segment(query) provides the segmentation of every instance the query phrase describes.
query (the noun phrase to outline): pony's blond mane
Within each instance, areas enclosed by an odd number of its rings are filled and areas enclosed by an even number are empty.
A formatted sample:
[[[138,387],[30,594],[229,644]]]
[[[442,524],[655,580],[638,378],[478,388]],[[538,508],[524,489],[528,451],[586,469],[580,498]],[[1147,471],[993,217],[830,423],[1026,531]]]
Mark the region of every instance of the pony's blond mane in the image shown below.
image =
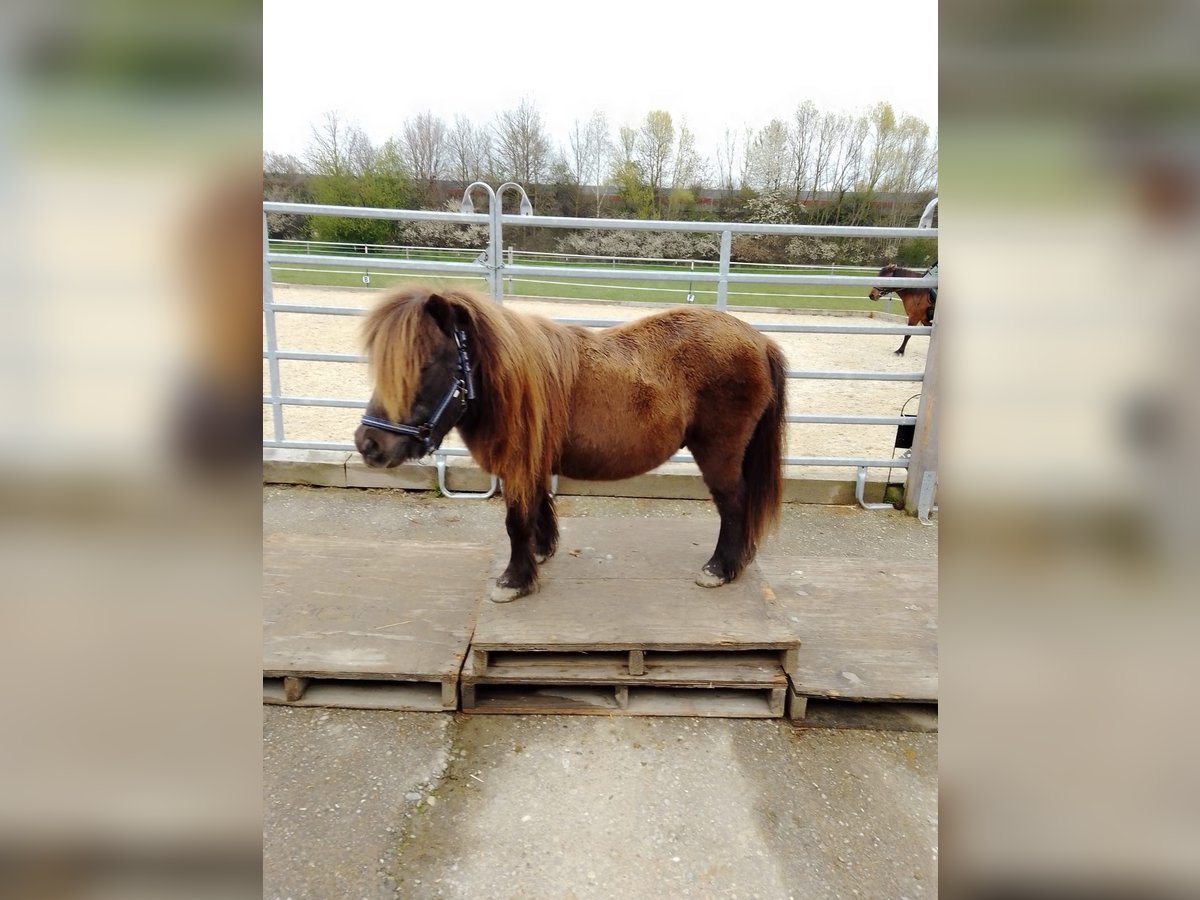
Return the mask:
[[[504,479],[505,497],[525,508],[537,497],[541,473],[550,472],[559,453],[569,415],[568,402],[578,368],[577,338],[569,329],[544,318],[513,313],[486,297],[464,290],[409,287],[387,296],[365,319],[362,341],[368,357],[375,399],[389,418],[399,421],[411,407],[420,384],[421,365],[441,339],[429,310],[430,301],[445,304],[465,330],[476,371],[475,421],[471,429],[459,429],[480,466]]]

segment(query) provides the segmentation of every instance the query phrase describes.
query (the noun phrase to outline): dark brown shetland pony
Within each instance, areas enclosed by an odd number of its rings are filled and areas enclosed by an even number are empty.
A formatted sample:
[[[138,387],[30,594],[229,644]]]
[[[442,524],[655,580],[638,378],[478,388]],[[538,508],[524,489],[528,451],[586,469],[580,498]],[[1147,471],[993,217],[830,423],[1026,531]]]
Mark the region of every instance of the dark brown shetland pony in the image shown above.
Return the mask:
[[[366,318],[364,333],[374,391],[354,441],[368,466],[391,467],[433,451],[455,424],[476,462],[502,479],[511,557],[490,598],[499,603],[536,591],[538,566],[555,552],[559,532],[550,487],[552,473],[591,481],[634,477],[661,464],[682,447],[691,449],[722,521],[715,550],[695,581],[712,588],[733,580],[754,557],[758,541],[778,515],[781,501],[786,372],[782,350],[743,322],[716,310],[684,306],[596,332],[518,313],[469,292],[412,287],[388,296]]]
[[[888,293],[895,293],[901,300],[908,318],[907,324],[911,326],[932,324],[936,293],[927,288],[885,288],[873,287],[868,296],[870,300],[876,301]],[[890,263],[879,270],[879,276],[920,278],[928,273],[899,267]],[[893,354],[903,356],[908,342],[911,335],[905,334],[901,344]]]

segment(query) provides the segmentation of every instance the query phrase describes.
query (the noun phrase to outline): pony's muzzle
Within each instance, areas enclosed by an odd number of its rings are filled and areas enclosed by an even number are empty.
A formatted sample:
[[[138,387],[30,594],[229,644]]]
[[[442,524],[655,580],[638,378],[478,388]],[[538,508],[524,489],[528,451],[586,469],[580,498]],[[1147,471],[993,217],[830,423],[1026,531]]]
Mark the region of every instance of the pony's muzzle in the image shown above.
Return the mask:
[[[370,428],[361,424],[355,431],[355,445],[365,464],[372,468],[391,468],[399,465],[415,453],[417,442],[403,436],[382,435],[372,434]]]

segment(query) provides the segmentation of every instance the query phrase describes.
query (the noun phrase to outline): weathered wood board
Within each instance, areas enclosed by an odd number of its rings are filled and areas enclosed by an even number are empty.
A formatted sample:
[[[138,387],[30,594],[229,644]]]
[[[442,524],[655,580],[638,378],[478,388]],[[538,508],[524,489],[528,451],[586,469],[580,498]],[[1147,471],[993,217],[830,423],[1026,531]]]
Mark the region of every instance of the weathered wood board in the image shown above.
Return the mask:
[[[752,564],[736,582],[712,590],[697,586],[693,579],[712,552],[716,536],[716,523],[676,519],[625,519],[581,518],[562,521],[558,554],[542,567],[540,591],[507,604],[483,603],[471,647],[476,661],[485,665],[491,651],[711,651],[710,663],[720,666],[719,651],[779,651],[781,660],[799,646],[799,639],[780,614],[773,593],[758,567]],[[496,574],[507,559],[507,547],[497,551]]]
[[[298,679],[288,683],[302,686],[298,704],[319,687],[327,701],[335,687],[343,697],[351,679],[363,682],[409,681],[426,683],[436,689],[437,709],[454,708],[455,687],[487,581],[493,548],[481,544],[366,541],[311,535],[268,536],[263,540],[264,679]],[[264,681],[264,700],[288,703],[285,693]],[[311,684],[304,689],[304,678],[347,681],[343,684]]]
[[[787,688],[786,679],[781,672],[762,682],[743,682],[737,687],[705,683],[679,682],[631,677],[606,683],[595,677],[581,679],[576,673],[567,673],[567,679],[523,682],[512,676],[495,678],[475,674],[472,661],[468,660],[463,670],[461,683],[462,709],[464,713],[727,717],[746,718],[779,718],[784,714]]]
[[[345,680],[315,680],[295,699],[287,699],[280,679],[264,678],[264,703],[305,707],[326,707],[412,711],[451,711],[457,709],[457,680],[448,680],[441,684],[423,681]]]
[[[802,697],[789,688],[787,700],[787,716],[797,727],[854,730],[870,730],[933,733],[938,732],[938,708],[936,704],[923,704],[896,702],[834,700]]]
[[[778,606],[804,643],[796,671],[789,673],[798,694],[805,697],[862,700],[936,702],[938,698],[938,585],[936,561],[891,561],[839,558],[835,559],[764,556],[758,561],[775,591]]]

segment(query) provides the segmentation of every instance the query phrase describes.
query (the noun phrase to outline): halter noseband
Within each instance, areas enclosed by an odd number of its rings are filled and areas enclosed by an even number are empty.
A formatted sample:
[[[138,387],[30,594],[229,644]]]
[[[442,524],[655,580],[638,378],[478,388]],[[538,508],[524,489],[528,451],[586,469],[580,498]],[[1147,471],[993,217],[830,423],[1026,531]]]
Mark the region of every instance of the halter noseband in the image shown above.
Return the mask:
[[[466,346],[466,334],[461,330],[456,330],[454,336],[458,351],[458,364],[455,379],[438,405],[425,423],[417,426],[391,422],[386,419],[365,415],[361,418],[362,425],[416,438],[421,441],[424,455],[428,455],[440,446],[440,438],[435,445],[432,439],[441,419],[455,399],[460,401],[457,413],[445,432],[454,426],[466,411],[467,402],[476,398],[471,364]]]

